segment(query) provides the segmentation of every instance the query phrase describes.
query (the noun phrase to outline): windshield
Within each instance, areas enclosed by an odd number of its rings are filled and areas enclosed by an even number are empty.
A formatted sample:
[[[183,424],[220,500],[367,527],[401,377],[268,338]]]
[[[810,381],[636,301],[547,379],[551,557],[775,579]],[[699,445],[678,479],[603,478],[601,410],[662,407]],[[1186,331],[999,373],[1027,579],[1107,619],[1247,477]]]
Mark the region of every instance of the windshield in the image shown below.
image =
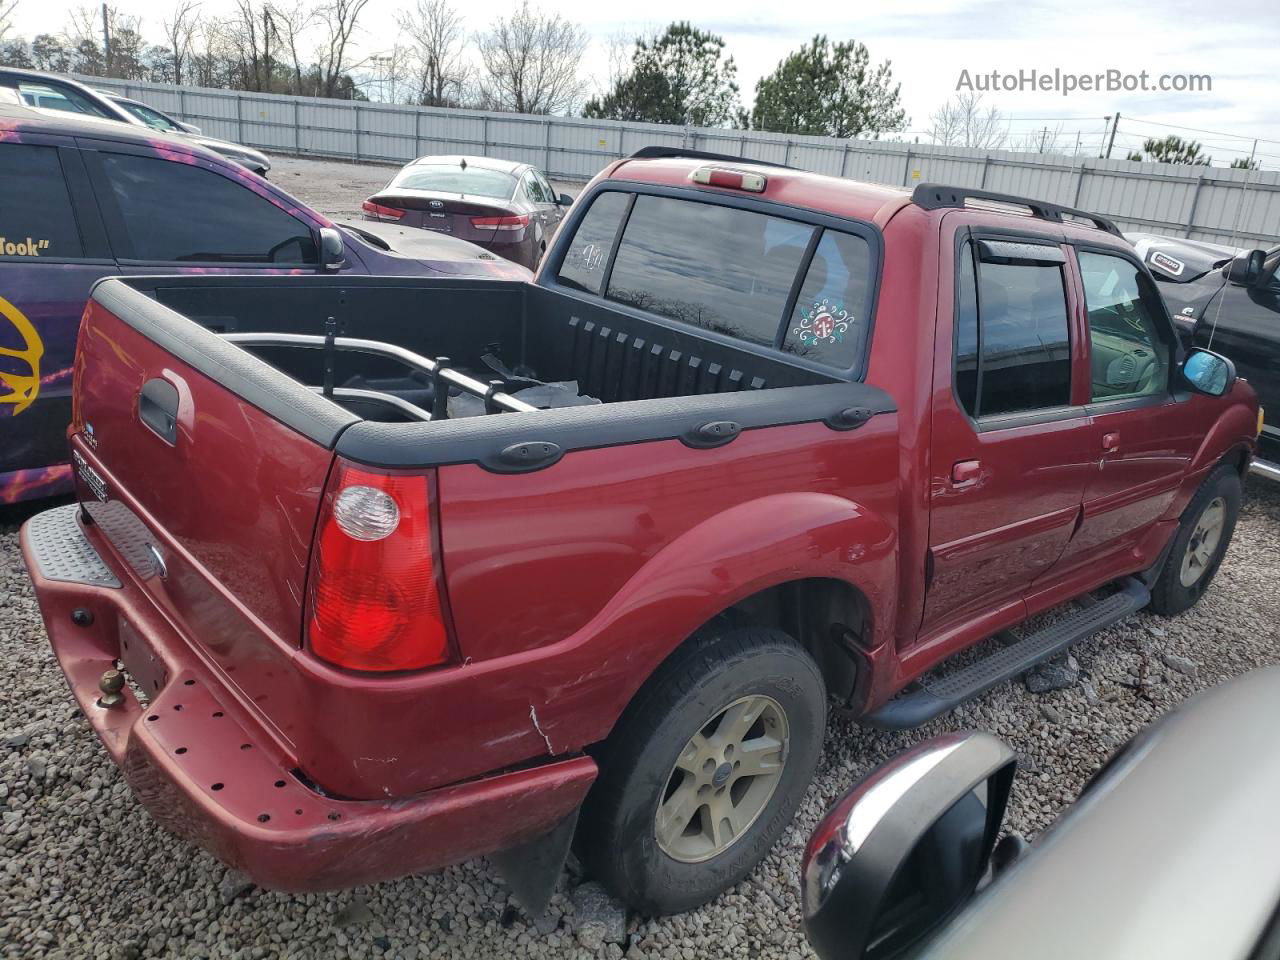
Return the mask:
[[[508,174],[497,170],[448,164],[414,164],[402,170],[389,186],[395,188],[463,194],[494,199],[506,199],[512,197],[516,184],[515,178]]]
[[[142,121],[151,128],[163,131],[181,131],[179,127],[157,111],[144,105],[120,101],[116,101],[121,107]]]

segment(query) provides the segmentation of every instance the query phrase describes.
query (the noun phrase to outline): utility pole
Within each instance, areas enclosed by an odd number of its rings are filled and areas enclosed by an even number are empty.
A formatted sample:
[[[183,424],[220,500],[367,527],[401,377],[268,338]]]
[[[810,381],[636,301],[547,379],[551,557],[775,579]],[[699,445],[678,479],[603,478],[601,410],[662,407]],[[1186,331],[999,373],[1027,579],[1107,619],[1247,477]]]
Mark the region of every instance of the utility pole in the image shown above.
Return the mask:
[[[108,21],[108,5],[104,2],[101,9],[102,13],[103,44],[104,52],[104,74],[109,76],[111,64],[111,54],[110,35]]]
[[[1106,158],[1110,160],[1112,151],[1120,117],[1120,113],[1118,111],[1114,116],[1111,131],[1106,150]]]

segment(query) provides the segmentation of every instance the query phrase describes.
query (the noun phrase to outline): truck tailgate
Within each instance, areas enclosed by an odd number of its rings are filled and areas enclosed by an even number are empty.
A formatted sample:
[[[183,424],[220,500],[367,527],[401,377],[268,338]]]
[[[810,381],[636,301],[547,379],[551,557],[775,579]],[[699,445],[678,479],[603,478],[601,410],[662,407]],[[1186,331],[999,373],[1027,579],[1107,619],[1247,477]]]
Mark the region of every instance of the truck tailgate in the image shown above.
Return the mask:
[[[283,379],[267,365],[201,329],[186,324],[181,361],[165,345],[174,333],[163,321],[167,309],[131,290],[103,285],[88,304],[81,329],[75,377],[72,446],[78,495],[92,524],[89,533],[116,557],[116,569],[133,577],[182,636],[199,639],[203,655],[219,668],[247,708],[265,714],[290,743],[289,719],[272,715],[272,700],[288,699],[289,662],[301,643],[304,585],[312,534],[332,455],[324,435],[336,436],[348,415],[326,403],[281,405],[271,386]],[[147,676],[144,662],[130,662],[127,650],[121,657],[139,680]]]

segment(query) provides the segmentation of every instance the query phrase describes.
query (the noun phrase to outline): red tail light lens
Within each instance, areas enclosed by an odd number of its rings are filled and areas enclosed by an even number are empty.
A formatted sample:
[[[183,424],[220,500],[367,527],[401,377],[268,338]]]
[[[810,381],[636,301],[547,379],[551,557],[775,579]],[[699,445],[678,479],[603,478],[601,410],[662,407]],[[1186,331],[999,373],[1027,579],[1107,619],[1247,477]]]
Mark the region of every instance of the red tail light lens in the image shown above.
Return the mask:
[[[324,498],[309,580],[307,641],[313,654],[340,667],[366,671],[395,671],[419,669],[444,663],[450,654],[433,561],[427,479],[420,475],[381,475],[340,461]]]
[[[516,231],[521,230],[528,226],[531,218],[527,215],[520,215],[516,216],[488,217],[471,217],[471,223],[473,227],[481,229],[489,229],[503,231]]]
[[[362,210],[376,219],[385,220],[398,220],[404,217],[406,211],[401,209],[391,207],[379,204],[371,200],[365,200],[362,204]]]

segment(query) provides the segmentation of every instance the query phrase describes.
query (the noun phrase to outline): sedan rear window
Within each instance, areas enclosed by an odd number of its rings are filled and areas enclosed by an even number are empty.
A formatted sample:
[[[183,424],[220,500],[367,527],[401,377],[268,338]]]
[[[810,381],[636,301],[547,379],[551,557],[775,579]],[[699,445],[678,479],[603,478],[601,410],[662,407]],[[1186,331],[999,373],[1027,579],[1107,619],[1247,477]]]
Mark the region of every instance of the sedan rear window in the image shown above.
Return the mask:
[[[513,196],[517,180],[510,175],[501,171],[470,166],[464,167],[452,164],[414,164],[402,170],[391,182],[390,188],[411,189],[468,195],[492,199],[508,199]]]

